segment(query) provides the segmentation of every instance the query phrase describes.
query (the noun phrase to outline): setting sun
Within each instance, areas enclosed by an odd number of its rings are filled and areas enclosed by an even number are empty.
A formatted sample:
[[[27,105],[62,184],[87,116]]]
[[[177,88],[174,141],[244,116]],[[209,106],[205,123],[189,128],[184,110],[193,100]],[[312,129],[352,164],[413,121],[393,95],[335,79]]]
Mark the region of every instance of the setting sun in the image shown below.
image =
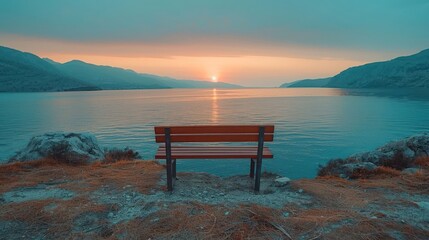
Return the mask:
[[[212,76],[211,79],[213,82],[217,82],[217,77],[216,76]]]

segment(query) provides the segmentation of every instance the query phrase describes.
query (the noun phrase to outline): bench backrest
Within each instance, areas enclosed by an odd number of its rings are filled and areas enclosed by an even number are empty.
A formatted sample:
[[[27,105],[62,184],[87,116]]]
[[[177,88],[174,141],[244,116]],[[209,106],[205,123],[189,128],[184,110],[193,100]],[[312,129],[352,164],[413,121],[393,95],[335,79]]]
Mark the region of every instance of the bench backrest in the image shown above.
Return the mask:
[[[274,129],[274,125],[220,125],[216,126],[157,126],[154,128],[155,132],[155,138],[157,143],[162,143],[166,141],[166,134],[169,133],[171,142],[258,142],[260,133],[262,133],[264,141],[273,141]]]

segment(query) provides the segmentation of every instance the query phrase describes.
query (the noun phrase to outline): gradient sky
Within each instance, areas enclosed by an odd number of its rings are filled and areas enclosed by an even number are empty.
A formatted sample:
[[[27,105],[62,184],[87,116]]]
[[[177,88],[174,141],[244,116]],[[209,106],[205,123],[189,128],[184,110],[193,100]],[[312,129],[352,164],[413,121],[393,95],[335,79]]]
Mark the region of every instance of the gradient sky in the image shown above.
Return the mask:
[[[0,45],[6,46],[29,52],[61,62],[77,59],[97,64],[118,66],[141,72],[186,79],[210,80],[213,75],[222,81],[249,86],[277,86],[282,83],[305,78],[314,78],[331,76],[348,67],[373,61],[386,60],[397,56],[412,54],[429,47],[429,0],[265,0],[218,0],[214,1],[194,0],[106,0],[102,1],[92,0],[0,0]]]

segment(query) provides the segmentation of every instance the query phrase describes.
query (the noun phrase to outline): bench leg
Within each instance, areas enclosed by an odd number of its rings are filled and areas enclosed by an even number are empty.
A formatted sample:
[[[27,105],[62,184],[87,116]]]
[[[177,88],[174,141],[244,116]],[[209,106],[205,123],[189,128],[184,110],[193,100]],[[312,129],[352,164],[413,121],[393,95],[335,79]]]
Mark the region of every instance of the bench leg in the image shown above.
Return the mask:
[[[256,169],[255,184],[254,188],[255,192],[259,192],[260,188],[261,169],[262,163],[262,159],[257,159],[256,164]]]
[[[171,159],[166,159],[166,163],[167,177],[167,188],[169,192],[170,190],[170,193],[173,189],[172,176],[172,163]]]
[[[173,159],[172,166],[172,176],[174,180],[178,179],[176,177],[176,159]]]
[[[251,179],[252,178],[254,177],[255,167],[255,159],[250,159],[250,171],[249,175]]]

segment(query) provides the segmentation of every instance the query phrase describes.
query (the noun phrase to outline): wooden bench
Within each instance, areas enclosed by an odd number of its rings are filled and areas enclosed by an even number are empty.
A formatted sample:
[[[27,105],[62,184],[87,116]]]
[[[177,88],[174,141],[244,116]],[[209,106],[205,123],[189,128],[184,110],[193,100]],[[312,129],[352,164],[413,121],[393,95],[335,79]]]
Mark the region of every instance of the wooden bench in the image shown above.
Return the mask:
[[[273,141],[274,131],[274,125],[268,125],[260,126],[258,125],[228,125],[224,126],[154,126],[155,136],[156,143],[164,143],[160,145],[156,154],[155,159],[166,159],[167,183],[168,192],[173,190],[173,179],[176,180],[176,159],[250,159],[250,177],[255,179],[254,191],[258,192],[260,188],[261,167],[263,158],[273,158],[273,155],[269,148],[264,147],[264,142]],[[257,146],[203,146],[199,145],[179,146],[173,146],[173,143],[203,143],[206,142],[257,142]]]

